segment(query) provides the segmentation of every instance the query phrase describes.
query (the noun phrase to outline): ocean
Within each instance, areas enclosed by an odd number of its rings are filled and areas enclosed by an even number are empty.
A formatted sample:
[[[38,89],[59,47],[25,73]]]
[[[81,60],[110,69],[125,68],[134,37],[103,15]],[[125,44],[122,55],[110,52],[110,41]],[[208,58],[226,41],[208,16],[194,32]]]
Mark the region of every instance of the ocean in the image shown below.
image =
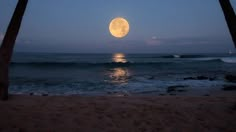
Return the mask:
[[[187,95],[191,94],[198,95],[204,95],[219,91],[226,85],[233,85],[233,83],[225,80],[225,75],[230,74],[236,74],[236,54],[125,54],[121,53],[109,54],[83,54],[49,53],[14,53],[10,68],[10,85],[9,92],[13,94],[29,94],[40,95],[44,94],[53,95],[84,95],[88,96],[99,95],[115,95],[119,96],[128,95]]]

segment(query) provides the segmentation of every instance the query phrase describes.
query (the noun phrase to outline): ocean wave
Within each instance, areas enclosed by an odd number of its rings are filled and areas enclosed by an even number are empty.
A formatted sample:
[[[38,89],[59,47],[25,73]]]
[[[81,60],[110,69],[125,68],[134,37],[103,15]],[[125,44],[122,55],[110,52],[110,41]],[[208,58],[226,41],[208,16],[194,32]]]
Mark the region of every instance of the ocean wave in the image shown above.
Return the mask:
[[[126,63],[118,62],[113,62],[99,63],[95,63],[79,62],[12,62],[11,65],[14,66],[20,66],[18,65],[25,66],[54,66],[71,67],[75,66],[77,67],[81,67],[98,66],[122,66],[139,65],[163,65],[163,64],[165,65],[175,63],[173,62],[124,62]]]
[[[195,58],[206,57],[208,56],[202,55],[187,55],[181,54],[183,55],[179,54],[170,54],[168,55],[151,55],[147,56],[149,55],[139,56],[129,56],[132,58]]]
[[[207,56],[201,55],[184,55],[174,54],[172,55],[167,55],[159,57],[161,58],[196,58],[205,57]]]
[[[225,63],[236,63],[236,58],[226,58],[228,57],[223,58],[206,57],[204,58],[196,58],[185,60],[179,61],[165,60],[161,61],[145,62],[132,62],[128,61],[123,63],[124,62],[99,62],[95,63],[89,62],[13,62],[12,61],[11,66],[22,66],[41,67],[55,67],[53,66],[60,67],[87,67],[102,66],[115,67],[117,66],[122,67],[143,65],[153,65],[158,66],[175,64],[187,64],[196,62],[199,63],[199,62],[204,63],[210,63],[214,62]]]
[[[236,63],[236,58],[223,58],[220,60],[226,63]]]
[[[236,58],[234,57],[218,57],[220,58],[214,57],[216,58],[212,57],[208,57],[204,58],[196,58],[192,60],[196,60],[198,61],[213,62],[217,62],[232,63],[236,63]]]

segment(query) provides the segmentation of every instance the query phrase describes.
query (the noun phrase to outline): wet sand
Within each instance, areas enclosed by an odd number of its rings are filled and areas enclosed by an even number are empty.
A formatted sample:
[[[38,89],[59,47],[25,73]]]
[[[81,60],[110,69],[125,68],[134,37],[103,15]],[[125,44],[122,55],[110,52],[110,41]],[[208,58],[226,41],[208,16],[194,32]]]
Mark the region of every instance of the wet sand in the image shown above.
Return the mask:
[[[205,97],[177,96],[156,96],[149,97],[139,96],[117,97],[112,96],[98,97],[65,96],[38,96],[16,95],[12,95],[8,101],[0,101],[0,131],[5,131],[28,132],[39,131],[56,132],[60,131],[65,132],[75,131],[88,132],[145,132],[171,131],[179,132],[184,131],[193,131],[197,132],[208,131],[236,131],[236,96],[209,96]]]

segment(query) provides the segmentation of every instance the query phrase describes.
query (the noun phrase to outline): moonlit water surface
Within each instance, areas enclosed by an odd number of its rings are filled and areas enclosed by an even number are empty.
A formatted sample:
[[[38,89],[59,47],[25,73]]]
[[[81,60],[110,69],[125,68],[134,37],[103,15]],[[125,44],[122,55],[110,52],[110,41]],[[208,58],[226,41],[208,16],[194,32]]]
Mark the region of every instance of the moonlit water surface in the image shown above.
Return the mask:
[[[179,55],[175,54],[171,55],[167,54],[125,54],[121,53],[111,54],[66,54],[32,53],[16,53],[13,58],[10,71],[10,79],[11,83],[10,88],[10,93],[19,94],[30,94],[28,93],[41,94],[46,93],[52,95],[70,95],[74,94],[85,95],[99,95],[116,94],[118,93],[132,95],[150,95],[170,94],[167,88],[177,86],[181,87],[183,92],[175,92],[175,94],[185,95],[192,94],[202,95],[221,90],[225,84],[232,84],[224,80],[224,76],[227,74],[236,74],[236,55],[222,54],[198,54]],[[203,76],[210,79],[185,79],[188,78],[196,78],[199,76]]]

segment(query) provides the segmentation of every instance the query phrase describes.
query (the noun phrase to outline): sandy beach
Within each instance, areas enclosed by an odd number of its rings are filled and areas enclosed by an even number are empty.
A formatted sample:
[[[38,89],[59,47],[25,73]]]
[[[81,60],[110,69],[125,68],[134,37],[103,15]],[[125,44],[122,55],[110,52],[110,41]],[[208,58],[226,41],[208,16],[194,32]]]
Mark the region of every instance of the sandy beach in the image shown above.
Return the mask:
[[[0,101],[0,131],[9,132],[7,131],[25,132],[40,131],[54,132],[62,131],[101,132],[143,132],[172,131],[178,132],[185,131],[193,131],[197,132],[208,131],[236,131],[236,96],[208,96],[204,97],[176,96],[164,96],[148,97],[140,96],[118,97],[111,96],[97,97],[69,96],[39,96],[17,95],[11,95],[9,101]]]

